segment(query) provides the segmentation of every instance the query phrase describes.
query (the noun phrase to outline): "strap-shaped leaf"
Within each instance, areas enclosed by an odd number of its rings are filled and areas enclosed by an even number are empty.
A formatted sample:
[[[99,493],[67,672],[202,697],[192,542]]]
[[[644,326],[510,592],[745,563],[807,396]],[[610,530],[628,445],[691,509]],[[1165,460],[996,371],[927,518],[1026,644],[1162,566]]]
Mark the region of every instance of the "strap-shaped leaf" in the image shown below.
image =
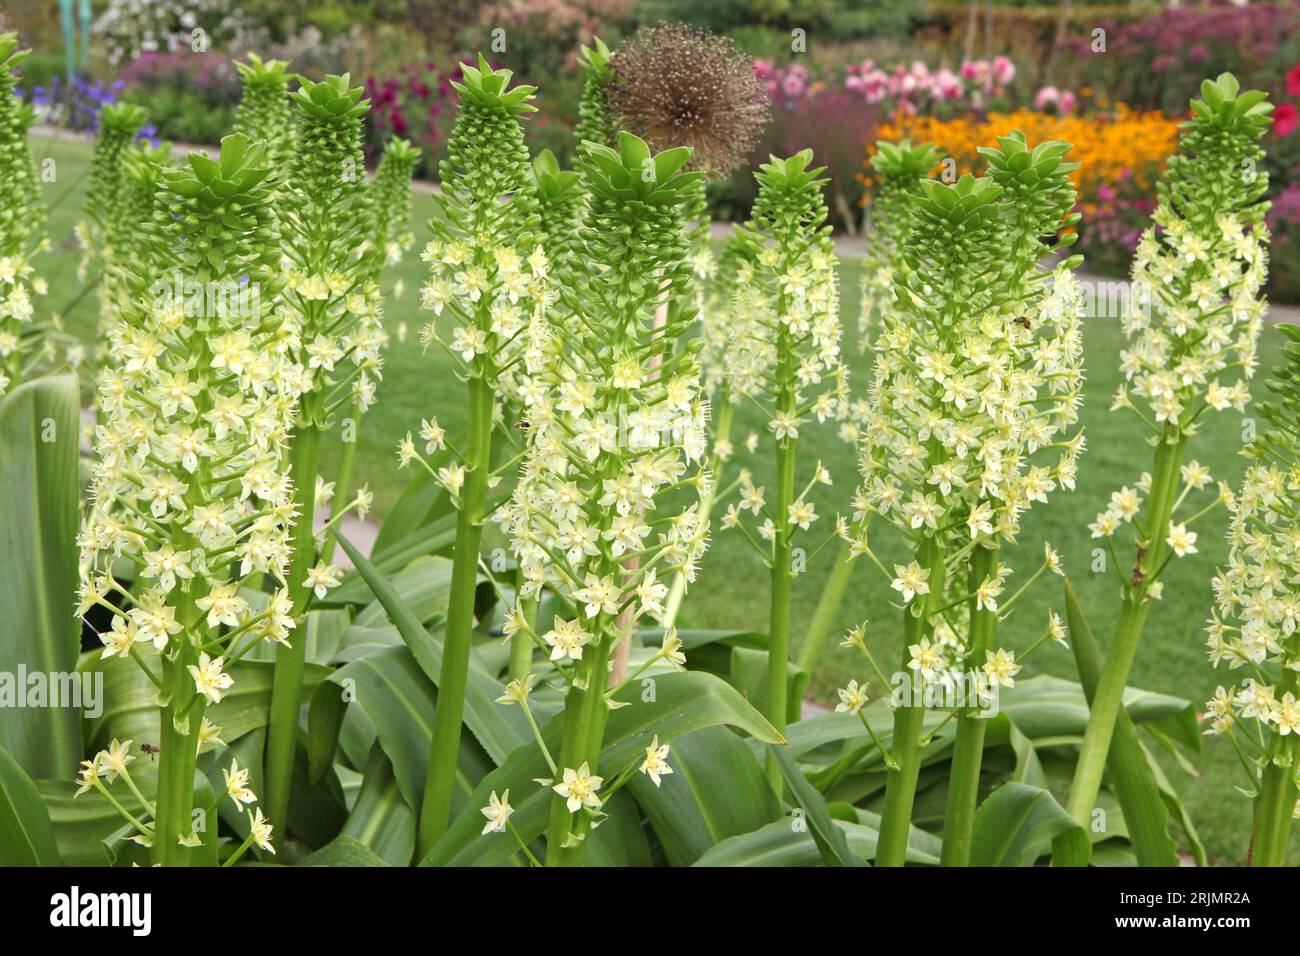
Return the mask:
[[[62,864],[48,812],[36,787],[14,758],[4,750],[0,748],[0,866],[58,866]]]
[[[599,767],[622,769],[657,736],[661,744],[669,743],[686,734],[709,726],[730,725],[768,743],[784,743],[776,729],[732,688],[717,677],[699,672],[682,672],[655,678],[653,699],[643,700],[642,686],[627,686],[617,696],[626,705],[610,712]],[[508,834],[481,835],[483,819],[479,809],[486,804],[490,793],[511,790],[510,801],[516,810],[510,820],[526,842],[536,838],[545,829],[552,792],[534,781],[539,778],[548,778],[552,775],[535,743],[529,742],[514,751],[503,765],[481,781],[442,838],[422,860],[421,865],[493,865],[508,859],[518,848]],[[563,715],[557,715],[544,727],[543,736],[551,753],[559,753]]]
[[[1082,835],[1083,830],[1058,803],[1047,789],[1009,782],[990,794],[976,811],[972,827],[971,866],[1029,866],[1057,839],[1069,834]]]
[[[829,866],[854,867],[863,865],[861,859],[851,852],[846,838],[842,830],[834,824],[821,793],[809,783],[788,753],[782,747],[769,747],[769,755],[775,760],[795,802],[802,808],[806,816],[806,822],[825,864]]]
[[[419,618],[403,600],[394,585],[386,578],[349,542],[341,536],[338,540],[397,630],[429,682],[436,687],[441,675],[443,644],[440,636],[436,638],[422,625]],[[521,716],[516,723],[495,700],[504,692],[504,686],[471,661],[465,699],[465,723],[495,763],[500,764],[529,734]]]
[[[0,605],[4,618],[0,633],[0,673],[17,674],[21,666],[28,674],[71,674],[75,669],[80,642],[76,617],[77,553],[73,543],[77,533],[79,402],[76,376],[69,371],[24,383],[0,399],[0,546]],[[6,708],[0,721],[0,744],[32,778],[73,776],[81,756],[80,713],[73,707]]]
[[[687,866],[696,862],[707,850],[726,838],[750,832],[781,818],[782,810],[757,758],[743,740],[725,727],[711,727],[680,738],[672,745],[670,761],[674,773],[663,777],[657,788],[645,775],[638,775],[629,786],[648,819],[670,866]]]

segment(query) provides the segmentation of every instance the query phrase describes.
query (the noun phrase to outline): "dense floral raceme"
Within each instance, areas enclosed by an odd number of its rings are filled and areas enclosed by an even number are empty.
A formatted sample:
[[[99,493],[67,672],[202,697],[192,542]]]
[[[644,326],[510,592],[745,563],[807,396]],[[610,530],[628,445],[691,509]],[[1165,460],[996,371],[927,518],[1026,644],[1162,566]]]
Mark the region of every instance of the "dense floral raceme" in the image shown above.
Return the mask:
[[[100,326],[105,334],[97,358],[101,366],[117,364],[120,359],[110,350],[107,333],[118,322],[123,311],[129,307],[134,293],[132,282],[132,263],[137,263],[148,254],[150,235],[138,225],[153,220],[161,177],[175,166],[175,161],[169,145],[155,147],[142,140],[121,151],[119,159],[121,169],[105,243],[101,251],[102,271],[99,284]]]
[[[504,402],[518,403],[528,380],[525,372],[542,362],[543,310],[547,301],[549,262],[542,244],[536,194],[529,186],[529,158],[518,116],[535,108],[528,103],[534,88],[520,85],[506,91],[511,72],[493,70],[482,60],[478,68],[464,66],[464,82],[456,84],[461,110],[440,165],[441,192],[437,199],[445,214],[430,221],[434,237],[421,254],[431,273],[421,292],[423,305],[437,316],[422,333],[426,344],[437,342],[447,348],[462,375],[482,378]],[[456,465],[438,478],[453,496],[460,495],[463,469]],[[430,453],[443,446],[440,439],[425,438]],[[441,433],[435,421],[425,423],[425,430]],[[411,459],[404,447],[403,463]]]
[[[96,428],[90,507],[80,538],[83,614],[97,604],[113,612],[112,627],[101,634],[104,657],[131,655],[158,682],[172,727],[163,727],[165,763],[181,762],[188,747],[191,774],[195,748],[217,732],[201,722],[205,702],[219,702],[232,683],[228,667],[261,639],[289,642],[293,623],[288,595],[280,588],[260,607],[240,587],[251,574],[281,578],[288,563],[291,490],[283,450],[297,399],[310,379],[293,355],[301,333],[295,316],[278,309],[280,253],[261,150],[235,134],[224,139],[219,160],[191,153],[189,169],[165,173],[156,211],[146,224],[149,246],[131,274],[135,297],[110,333],[121,366],[106,370],[98,387],[102,420]],[[190,830],[188,807],[158,824],[163,855]],[[114,563],[128,563],[134,583],[128,592],[115,576]]]
[[[700,519],[698,501],[667,512],[664,497],[676,489],[689,489],[702,498],[711,480],[701,464],[706,448],[706,407],[700,396],[696,345],[677,342],[695,316],[689,308],[656,328],[657,303],[689,287],[680,205],[699,174],[678,172],[691,153],[684,147],[652,155],[644,141],[622,132],[618,151],[589,144],[582,164],[591,197],[583,234],[583,297],[563,296],[579,334],[559,338],[526,401],[529,448],[515,494],[496,514],[510,538],[522,575],[521,598],[528,599],[549,588],[568,608],[545,633],[532,634],[571,683],[567,703],[573,727],[587,726],[587,733],[567,735],[558,761],[564,780],[555,782],[560,817],[552,816],[552,849],[573,849],[568,834],[585,832],[585,822],[569,823],[567,813],[598,809],[596,766],[606,707],[604,693],[611,651],[625,628],[663,617],[667,572],[680,571],[690,581],[707,544],[707,523]],[[672,630],[655,659],[680,660]],[[507,620],[507,633],[532,627],[518,607]]]
[[[615,130],[609,88],[613,80],[613,73],[609,66],[611,52],[608,47],[600,38],[595,37],[591,47],[583,46],[580,52],[580,60],[584,73],[584,84],[578,106],[578,122],[574,130],[574,138],[579,144],[589,141],[608,146],[615,145]]]
[[[622,604],[632,600],[638,616],[657,617],[665,588],[657,579],[664,568],[685,567],[691,574],[704,549],[707,529],[698,525],[693,508],[649,525],[656,496],[678,485],[705,487],[708,479],[698,468],[705,446],[705,406],[699,398],[694,346],[674,354],[678,326],[651,336],[655,302],[690,281],[682,256],[679,201],[691,182],[685,174],[671,180],[672,160],[657,162],[658,188],[645,194],[618,179],[619,164],[638,162],[645,144],[625,135],[619,152],[590,150],[586,170],[595,189],[584,229],[586,282],[591,301],[567,303],[578,319],[582,337],[556,342],[525,401],[531,446],[515,497],[496,515],[511,535],[526,581],[526,595],[547,586],[573,603],[586,623],[575,645],[553,645],[556,657],[581,658],[584,644],[603,636]],[[634,554],[643,558],[634,580],[619,582],[620,565]]]
[[[741,257],[741,241],[733,234],[727,238],[715,262],[710,263],[707,276],[702,276],[699,268],[695,268],[698,300],[700,304],[701,370],[706,394],[716,396],[727,383],[730,368],[738,343],[734,333],[732,313],[735,302],[735,282]],[[725,449],[724,459],[730,457],[730,450]]]
[[[568,286],[577,281],[581,274],[582,247],[580,229],[586,214],[588,197],[578,172],[562,169],[551,150],[542,150],[532,163],[533,184],[537,195],[542,245],[548,259],[550,278],[555,285]]]
[[[804,422],[840,420],[848,413],[848,376],[842,361],[836,255],[826,222],[827,211],[822,195],[821,169],[809,169],[811,150],[786,159],[773,158],[756,173],[760,186],[751,222],[737,231],[737,262],[730,315],[732,344],[726,362],[726,380],[733,399],[747,397],[758,402],[768,413],[767,428],[779,446],[795,441]],[[808,487],[786,504],[785,514],[773,514],[763,505],[764,489],[745,482],[739,505],[730,506],[722,521],[724,528],[736,525],[745,510],[761,521],[758,535],[770,542],[788,539],[796,527],[805,530],[818,518],[805,496],[815,482],[829,483],[830,477],[819,464]]]
[[[309,375],[302,415],[313,424],[324,426],[339,407],[353,402],[363,412],[373,403],[382,365],[382,349],[385,342],[379,288],[363,252],[370,230],[364,198],[365,176],[361,140],[361,120],[369,106],[359,87],[350,87],[348,76],[330,76],[318,84],[304,79],[292,99],[298,109],[300,134],[285,189],[277,193],[275,208],[285,240],[285,302],[301,324],[298,359]]]
[[[46,324],[38,321],[33,296],[42,294],[48,289],[44,279],[32,277],[31,256],[46,243],[40,229],[43,219],[43,203],[34,202],[39,190],[27,141],[27,130],[33,115],[14,94],[16,79],[15,70],[30,51],[19,51],[15,34],[0,34],[0,397],[28,376],[38,364],[54,359],[54,346]]]
[[[112,271],[115,265],[109,234],[113,230],[119,190],[122,184],[123,156],[130,147],[138,131],[144,126],[147,117],[143,109],[132,104],[116,103],[103,108],[99,115],[99,125],[90,172],[90,181],[85,210],[85,218],[76,228],[78,239],[85,253],[80,268],[83,280],[87,267],[93,266],[105,272]]]
[[[1288,342],[1272,386],[1279,400],[1261,405],[1260,412],[1273,426],[1245,449],[1252,461],[1237,491],[1229,497],[1229,564],[1212,580],[1217,604],[1209,625],[1207,643],[1211,662],[1230,671],[1243,670],[1250,675],[1226,690],[1221,686],[1207,706],[1211,733],[1232,733],[1236,722],[1253,720],[1266,737],[1300,735],[1300,685],[1296,682],[1300,663],[1300,431],[1297,427],[1297,400],[1300,394],[1300,326],[1281,326]]]
[[[368,184],[366,196],[370,214],[372,235],[369,241],[375,257],[372,266],[376,271],[387,265],[396,265],[416,241],[410,225],[412,202],[411,178],[421,152],[405,140],[394,136],[386,145],[374,176]]]
[[[1226,691],[1221,687],[1207,706],[1211,732],[1227,733],[1233,730],[1234,719],[1253,719],[1267,732],[1285,735],[1300,732],[1300,706],[1294,674],[1300,658],[1294,638],[1300,616],[1300,529],[1297,495],[1300,490],[1300,468],[1292,446],[1290,460],[1280,457],[1250,466],[1229,506],[1231,520],[1228,538],[1231,548],[1228,566],[1214,580],[1217,610],[1210,624],[1208,644],[1212,663],[1233,670],[1245,667],[1251,676]]]
[[[1176,156],[1159,185],[1159,199],[1151,224],[1139,243],[1133,265],[1133,299],[1122,323],[1130,345],[1119,356],[1126,382],[1115,394],[1112,408],[1131,408],[1167,445],[1183,447],[1196,434],[1201,416],[1210,411],[1244,410],[1249,399],[1248,383],[1257,365],[1256,347],[1267,306],[1259,294],[1267,279],[1266,175],[1253,167],[1264,155],[1257,144],[1271,108],[1262,92],[1238,93],[1235,80],[1227,74],[1216,82],[1206,81]],[[1122,488],[1090,527],[1094,537],[1108,539],[1137,515],[1142,493],[1152,492],[1151,476],[1143,476],[1136,489]],[[1193,552],[1196,535],[1182,523],[1170,525],[1167,544],[1178,557]],[[1185,492],[1203,487],[1209,479],[1194,462],[1181,470]],[[1141,582],[1149,597],[1159,597],[1160,581]]]
[[[1074,194],[1067,178],[1066,144],[1048,141],[1030,151],[1021,135],[1012,133],[988,151],[989,176],[946,185],[927,179],[914,201],[906,251],[907,271],[896,275],[897,309],[887,312],[875,348],[875,370],[862,437],[862,487],[854,503],[860,529],[854,549],[871,556],[866,528],[877,517],[894,526],[920,558],[886,573],[905,604],[912,606],[946,581],[964,581],[966,576],[953,574],[977,550],[1016,540],[1024,512],[1058,487],[1073,488],[1083,437],[1077,425],[1083,378],[1079,286],[1068,259],[1051,272],[1040,271],[1039,262],[1049,249],[1037,240],[1067,227]],[[1000,565],[981,583],[981,605],[995,609],[1009,569]]]
[[[894,273],[906,268],[904,252],[912,197],[919,188],[919,183],[938,162],[938,153],[933,147],[925,144],[915,146],[906,138],[899,143],[879,142],[870,162],[878,177],[870,212],[871,217],[870,246],[863,262],[859,316],[860,347],[864,351],[868,348],[871,336],[879,328],[886,311],[894,306]]]
[[[267,157],[272,169],[283,169],[293,154],[297,134],[295,119],[291,110],[287,86],[289,75],[285,72],[289,62],[280,60],[262,60],[256,53],[249,53],[247,63],[236,63],[243,87],[243,94],[235,116],[234,131],[244,134],[249,140],[262,143],[267,151]]]
[[[1287,344],[1270,385],[1278,400],[1261,404],[1259,414],[1273,426],[1244,449],[1252,461],[1235,493],[1229,496],[1228,563],[1214,578],[1215,608],[1207,627],[1209,659],[1214,666],[1239,675],[1236,683],[1218,687],[1206,706],[1207,733],[1230,736],[1243,757],[1242,742],[1254,752],[1251,760],[1242,759],[1247,775],[1247,794],[1255,798],[1251,859],[1261,865],[1280,865],[1285,857],[1287,837],[1297,805],[1296,762],[1300,745],[1300,427],[1300,325],[1281,325]]]

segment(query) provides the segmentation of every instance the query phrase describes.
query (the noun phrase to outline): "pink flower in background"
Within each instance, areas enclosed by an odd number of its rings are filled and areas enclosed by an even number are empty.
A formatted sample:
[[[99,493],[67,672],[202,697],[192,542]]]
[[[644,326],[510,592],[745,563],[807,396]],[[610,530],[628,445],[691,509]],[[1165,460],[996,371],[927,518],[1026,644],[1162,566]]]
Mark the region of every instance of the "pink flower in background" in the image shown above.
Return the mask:
[[[951,100],[960,99],[964,93],[964,86],[959,76],[944,66],[935,74],[933,79],[932,90],[936,98],[942,100]]]
[[[993,74],[995,83],[1000,86],[1004,86],[1008,85],[1013,81],[1016,74],[1016,69],[1014,63],[1007,56],[997,56],[993,62]]]
[[[1300,119],[1295,105],[1287,103],[1277,105],[1273,113],[1273,130],[1278,136],[1285,137],[1290,135],[1295,130]]]
[[[793,64],[786,72],[781,82],[782,91],[786,97],[793,99],[801,98],[808,89],[809,74],[807,68],[800,64]]]
[[[989,96],[1003,94],[1005,85],[1014,80],[1017,68],[1008,57],[1002,56],[992,60],[964,60],[956,71],[944,65],[932,70],[924,61],[916,60],[909,66],[898,64],[887,72],[869,59],[849,66],[844,82],[844,89],[860,94],[870,104],[877,104],[892,98],[895,108],[913,112],[933,104],[962,101],[976,109],[981,109]]]
[[[1077,101],[1075,96],[1072,92],[1067,90],[1063,91],[1052,85],[1048,85],[1039,90],[1034,99],[1034,108],[1040,111],[1054,110],[1062,115],[1072,110]]]
[[[849,71],[845,81],[845,88],[851,91],[861,93],[869,104],[881,103],[887,97],[889,80],[884,71],[876,67],[873,61],[867,60],[860,65],[856,64],[849,67]]]
[[[1288,95],[1295,96],[1300,96],[1300,63],[1293,67],[1285,74],[1286,88]]]

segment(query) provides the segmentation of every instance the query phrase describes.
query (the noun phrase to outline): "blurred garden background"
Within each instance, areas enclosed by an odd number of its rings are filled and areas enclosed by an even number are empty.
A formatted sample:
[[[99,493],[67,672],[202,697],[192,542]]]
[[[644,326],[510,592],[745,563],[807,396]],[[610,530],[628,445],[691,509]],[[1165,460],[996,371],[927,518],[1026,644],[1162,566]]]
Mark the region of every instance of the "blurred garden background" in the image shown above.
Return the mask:
[[[1155,184],[1202,78],[1232,69],[1244,86],[1268,90],[1277,106],[1266,142],[1274,237],[1270,298],[1281,303],[1300,301],[1300,6],[1288,3],[1123,3],[926,2],[922,0],[374,0],[99,0],[87,4],[83,36],[82,0],[12,0],[0,10],[0,32],[14,29],[35,52],[24,64],[20,94],[37,108],[34,157],[58,172],[45,180],[54,248],[38,257],[38,270],[50,283],[50,303],[87,342],[84,391],[93,386],[95,299],[77,277],[80,255],[72,231],[81,214],[97,110],[108,101],[134,101],[149,111],[148,137],[186,144],[212,144],[229,130],[241,88],[234,64],[251,53],[291,60],[293,70],[314,78],[345,71],[364,84],[373,102],[366,133],[372,158],[393,135],[409,139],[424,152],[417,176],[431,182],[455,109],[452,87],[461,62],[478,50],[539,88],[539,111],[527,123],[533,149],[550,148],[568,165],[582,84],[578,49],[598,35],[612,47],[644,24],[689,22],[730,37],[748,53],[771,100],[773,118],[753,159],[810,147],[829,174],[828,196],[842,251],[842,307],[855,393],[864,394],[872,361],[860,347],[857,317],[860,241],[871,198],[870,156],[876,139],[931,141],[960,173],[982,167],[976,148],[1017,127],[1033,141],[1056,137],[1074,144],[1084,270],[1094,276],[1121,276],[1155,200]],[[1108,410],[1124,341],[1116,319],[1098,316],[1086,325],[1088,452],[1083,456],[1078,493],[1057,495],[1029,521],[1016,571],[1029,572],[1048,540],[1061,551],[1101,638],[1110,633],[1117,608],[1112,581],[1090,571],[1094,544],[1086,527],[1117,487],[1137,481],[1137,423]],[[370,484],[379,516],[395,502],[411,473],[397,471],[395,449],[401,436],[435,413],[451,429],[463,423],[459,387],[444,356],[419,346],[421,263],[413,254],[386,276],[386,324],[392,339],[376,409],[364,420],[357,478]],[[1166,614],[1153,616],[1132,683],[1199,701],[1212,694],[1216,681],[1204,653],[1203,624],[1211,604],[1209,577],[1226,556],[1221,513],[1202,526],[1199,550],[1165,594]],[[681,618],[689,627],[765,628],[767,578],[738,535],[719,532]],[[1214,739],[1199,767],[1168,765],[1214,863],[1239,863],[1251,804],[1232,793],[1237,758],[1227,743]],[[830,424],[807,435],[807,456],[824,460],[835,483],[812,494],[820,515],[847,510],[856,476],[855,451]],[[896,617],[884,586],[861,568],[839,613],[840,629],[867,621],[870,642],[894,656]],[[1242,470],[1240,415],[1215,417],[1203,461],[1217,477],[1234,482]],[[1019,650],[1034,642],[1061,595],[1045,585],[1029,594],[1003,640]],[[832,647],[814,673],[809,697],[826,703],[849,678],[865,679],[856,652]],[[745,219],[755,191],[750,169],[709,186],[713,218],[723,223]],[[814,559],[795,591],[795,637],[810,616],[834,559],[830,550]],[[758,453],[739,462],[765,479],[771,448],[760,418],[741,409],[733,437],[764,431]],[[1069,653],[1050,649],[1037,654],[1029,671],[1075,676]],[[414,223],[418,249],[428,237],[429,188],[417,186]],[[1261,351],[1265,370],[1275,358],[1279,335],[1267,330]]]

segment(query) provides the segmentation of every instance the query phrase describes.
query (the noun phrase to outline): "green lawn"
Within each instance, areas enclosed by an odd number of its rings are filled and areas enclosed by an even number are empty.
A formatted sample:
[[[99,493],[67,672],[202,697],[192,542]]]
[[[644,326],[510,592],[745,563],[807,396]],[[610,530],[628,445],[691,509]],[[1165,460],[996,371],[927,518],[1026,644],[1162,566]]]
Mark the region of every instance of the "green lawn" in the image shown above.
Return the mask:
[[[1085,527],[1118,486],[1134,483],[1152,459],[1140,426],[1129,413],[1109,413],[1109,398],[1119,381],[1118,354],[1124,340],[1115,320],[1097,318],[1085,326],[1089,376],[1083,420],[1089,437],[1075,493],[1058,493],[1028,514],[1020,547],[1003,551],[1021,580],[1039,564],[1045,539],[1061,551],[1099,640],[1106,641],[1119,607],[1114,579],[1090,572],[1094,543]],[[384,283],[389,290],[397,280],[406,287],[401,299],[388,298],[386,323],[393,336],[377,405],[362,422],[356,479],[370,482],[379,515],[396,499],[410,473],[397,471],[395,449],[400,436],[434,414],[451,430],[464,424],[462,390],[441,353],[423,353],[417,335],[426,318],[417,307],[423,269],[413,254]],[[1212,693],[1217,680],[1204,655],[1202,627],[1212,600],[1207,580],[1225,555],[1222,512],[1201,519],[1197,554],[1180,561],[1166,586],[1163,606],[1153,612],[1134,671],[1133,684],[1200,701]],[[766,628],[767,579],[759,562],[736,532],[719,534],[684,608],[681,623],[693,627]],[[1174,769],[1172,779],[1183,792],[1213,861],[1230,865],[1245,859],[1250,803],[1233,789],[1243,778],[1229,743],[1207,737],[1207,752],[1197,780]],[[63,308],[82,291],[74,276],[79,255],[70,232],[80,214],[90,147],[82,142],[36,140],[37,159],[52,156],[57,162],[57,180],[46,187],[51,202],[50,233],[56,248],[37,264],[51,282],[51,306]],[[900,626],[886,583],[864,563],[857,569],[839,616],[838,629],[866,620],[873,650],[887,670],[897,661]],[[846,507],[856,476],[854,453],[829,426],[807,428],[801,441],[801,481],[806,481],[818,457],[831,469],[835,486],[817,488],[812,495],[823,518],[813,529],[826,529],[836,511]],[[1235,482],[1240,473],[1241,417],[1231,412],[1211,419],[1192,451],[1219,478]],[[1025,598],[999,635],[1001,645],[1022,649],[1041,633],[1049,608],[1061,606],[1057,579],[1043,578]],[[834,632],[810,688],[815,699],[832,702],[836,686],[868,676],[857,652],[838,648]],[[858,266],[846,262],[842,280],[846,344],[856,388],[866,386],[871,362],[859,354],[856,331]],[[797,582],[794,601],[795,641],[810,617],[834,555],[834,548],[826,550]],[[1052,644],[1035,655],[1023,676],[1044,672],[1073,678],[1070,653]],[[86,295],[67,314],[69,329],[86,337],[95,330],[94,295]],[[424,223],[434,207],[427,195],[415,197],[417,248],[427,239]],[[738,410],[734,438],[764,427],[751,407]],[[771,444],[766,442],[750,465],[761,484],[769,476]],[[1280,337],[1269,329],[1263,348],[1264,369],[1271,366]],[[886,563],[897,555],[891,546],[881,546]],[[396,336],[403,324],[408,333],[403,343]],[[1256,381],[1256,395],[1263,393],[1262,375]]]

